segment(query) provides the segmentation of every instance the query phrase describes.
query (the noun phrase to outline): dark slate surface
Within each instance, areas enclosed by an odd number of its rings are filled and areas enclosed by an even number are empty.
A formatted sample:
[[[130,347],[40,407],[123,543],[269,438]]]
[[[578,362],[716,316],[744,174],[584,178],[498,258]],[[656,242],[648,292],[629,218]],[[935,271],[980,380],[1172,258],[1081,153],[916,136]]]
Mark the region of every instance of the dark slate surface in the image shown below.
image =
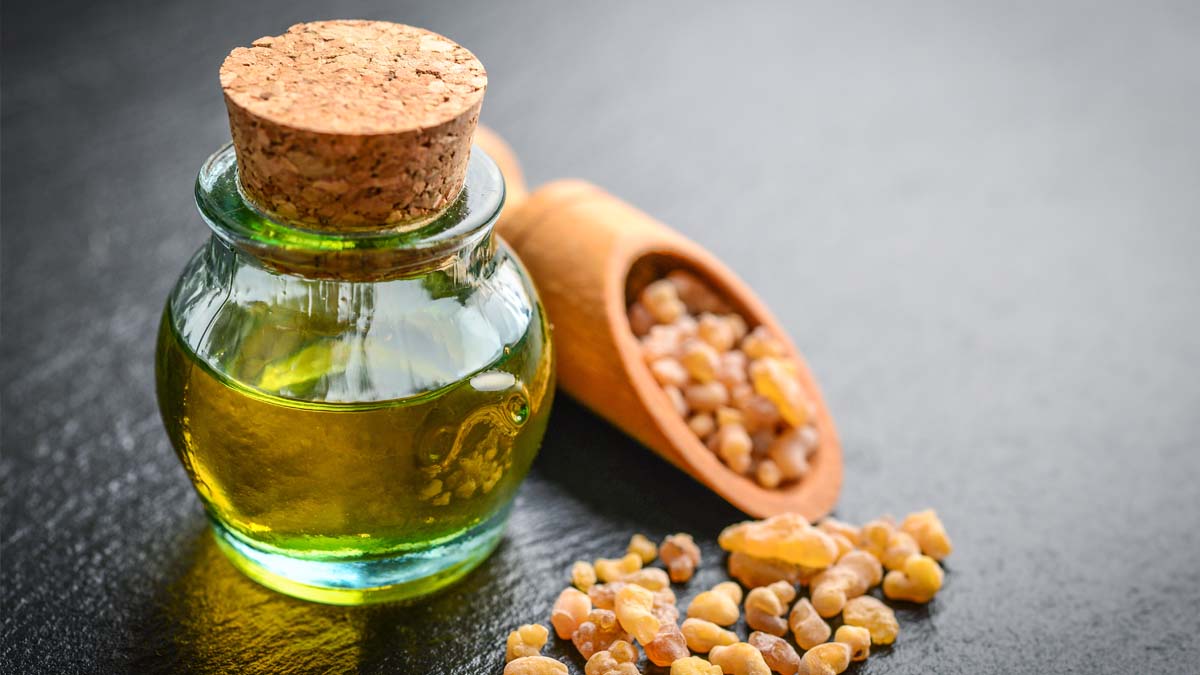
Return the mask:
[[[520,622],[544,620],[571,559],[618,552],[631,532],[694,531],[705,545],[706,564],[693,589],[721,576],[714,536],[736,513],[564,396],[499,553],[457,587],[418,605],[353,610],[309,605],[269,593],[231,571],[207,537],[201,509],[159,426],[150,380],[154,327],[162,301],[185,259],[206,235],[189,200],[200,161],[228,138],[216,70],[226,50],[301,20],[341,16],[398,19],[444,32],[476,51],[492,73],[484,119],[512,141],[534,183],[568,175],[594,180],[684,231],[722,256],[762,293],[797,339],[823,384],[846,446],[846,485],[837,513],[853,520],[930,505],[940,509],[957,542],[945,591],[926,609],[902,611],[902,638],[854,673],[1200,672],[1200,496],[1200,7],[1195,3],[900,3],[868,9],[851,3],[746,8],[650,3],[504,7],[504,3],[285,3],[188,2],[6,3],[3,8],[3,446],[1,463],[4,672],[278,672],[499,673],[505,632]]]

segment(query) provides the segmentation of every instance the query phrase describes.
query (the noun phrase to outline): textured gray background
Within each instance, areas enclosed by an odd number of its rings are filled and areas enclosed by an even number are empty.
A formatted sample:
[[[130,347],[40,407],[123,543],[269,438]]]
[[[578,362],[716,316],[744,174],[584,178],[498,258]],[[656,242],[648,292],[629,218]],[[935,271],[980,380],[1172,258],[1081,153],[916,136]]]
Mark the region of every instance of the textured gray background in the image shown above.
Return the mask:
[[[5,3],[3,10],[3,272],[2,669],[6,672],[284,672],[497,673],[505,633],[517,623],[544,619],[571,559],[618,552],[631,532],[693,531],[705,544],[707,567],[692,588],[719,578],[714,536],[736,513],[564,396],[501,550],[460,586],[416,606],[346,609],[308,605],[269,593],[234,573],[205,536],[202,511],[164,436],[152,394],[152,340],[161,303],[188,255],[207,235],[191,204],[191,182],[202,160],[228,137],[216,71],[226,51],[301,20],[340,17],[386,18],[427,26],[470,46],[492,74],[483,118],[513,143],[534,183],[569,175],[593,180],[689,234],[729,262],[775,309],[820,378],[846,446],[846,484],[837,513],[854,520],[931,505],[940,509],[956,541],[946,589],[928,609],[902,611],[901,641],[853,670],[858,673],[1200,672],[1200,383],[1200,3],[1056,3],[720,4],[605,3],[477,4],[325,3],[303,0],[284,3],[184,2]]]

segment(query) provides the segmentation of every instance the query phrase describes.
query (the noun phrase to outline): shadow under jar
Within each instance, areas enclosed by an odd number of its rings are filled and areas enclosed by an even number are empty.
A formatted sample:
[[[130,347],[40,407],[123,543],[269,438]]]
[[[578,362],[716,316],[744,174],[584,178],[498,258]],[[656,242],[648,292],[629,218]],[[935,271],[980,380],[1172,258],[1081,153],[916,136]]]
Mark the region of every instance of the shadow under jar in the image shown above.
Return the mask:
[[[218,542],[235,565],[264,585],[297,597],[329,603],[356,604],[422,595],[454,581],[482,561],[497,546],[517,487],[527,473],[545,430],[554,388],[550,334],[534,290],[518,260],[491,231],[504,200],[503,179],[495,164],[478,147],[472,152],[462,193],[442,214],[405,231],[347,233],[306,229],[267,216],[249,203],[238,188],[236,155],[229,145],[204,164],[197,183],[197,204],[214,237],[190,261],[166,304],[158,340],[156,371],[160,407],[171,440],[209,513]]]

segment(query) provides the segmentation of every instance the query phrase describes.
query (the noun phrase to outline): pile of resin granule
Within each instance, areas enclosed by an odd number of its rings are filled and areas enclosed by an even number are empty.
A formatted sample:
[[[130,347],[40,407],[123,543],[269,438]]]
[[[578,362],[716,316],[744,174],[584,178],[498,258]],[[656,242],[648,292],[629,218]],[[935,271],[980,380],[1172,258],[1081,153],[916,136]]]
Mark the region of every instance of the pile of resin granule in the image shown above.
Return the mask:
[[[642,659],[679,675],[829,675],[844,672],[851,662],[867,659],[872,645],[893,644],[900,628],[892,608],[869,592],[881,585],[881,597],[894,601],[929,603],[942,587],[944,573],[939,562],[952,552],[951,542],[936,512],[928,510],[910,514],[898,524],[888,516],[857,527],[828,517],[813,526],[797,514],[786,513],[763,520],[735,524],[722,531],[717,542],[728,554],[728,573],[735,581],[723,581],[693,597],[682,617],[671,585],[689,582],[700,559],[700,550],[688,534],[669,535],[659,546],[640,534],[633,535],[624,557],[575,563],[570,572],[572,585],[559,594],[548,620],[558,638],[571,641],[586,662],[585,675],[640,675]],[[566,664],[539,654],[551,632],[541,624],[527,624],[508,634],[504,675],[567,675]],[[750,631],[744,640],[732,628],[743,616]],[[836,632],[827,621],[841,616]],[[666,569],[650,566],[657,558]]]
[[[750,330],[744,317],[732,311],[730,305],[696,276],[680,269],[647,285],[628,309],[629,327],[639,339],[646,364],[676,410],[696,436],[734,472],[751,477],[761,486],[770,489],[801,478],[808,472],[808,457],[817,449],[819,440],[812,403],[797,377],[797,364],[788,354],[785,344],[761,325]]]

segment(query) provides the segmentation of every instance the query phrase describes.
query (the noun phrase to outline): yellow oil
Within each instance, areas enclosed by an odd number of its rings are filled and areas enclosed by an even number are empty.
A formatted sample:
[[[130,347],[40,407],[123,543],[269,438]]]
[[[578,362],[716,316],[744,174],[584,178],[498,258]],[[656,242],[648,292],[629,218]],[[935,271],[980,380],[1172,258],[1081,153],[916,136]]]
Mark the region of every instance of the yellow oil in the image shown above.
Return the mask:
[[[544,432],[553,395],[552,358],[546,324],[536,318],[520,341],[507,347],[498,359],[463,379],[422,395],[370,403],[313,402],[270,392],[296,392],[339,366],[338,343],[300,331],[289,335],[246,336],[238,343],[257,352],[228,358],[222,374],[200,359],[179,337],[168,308],[160,328],[156,372],[160,405],[170,439],[211,515],[241,539],[262,550],[310,560],[346,560],[388,556],[427,549],[454,538],[497,513],[509,503],[532,462]]]

